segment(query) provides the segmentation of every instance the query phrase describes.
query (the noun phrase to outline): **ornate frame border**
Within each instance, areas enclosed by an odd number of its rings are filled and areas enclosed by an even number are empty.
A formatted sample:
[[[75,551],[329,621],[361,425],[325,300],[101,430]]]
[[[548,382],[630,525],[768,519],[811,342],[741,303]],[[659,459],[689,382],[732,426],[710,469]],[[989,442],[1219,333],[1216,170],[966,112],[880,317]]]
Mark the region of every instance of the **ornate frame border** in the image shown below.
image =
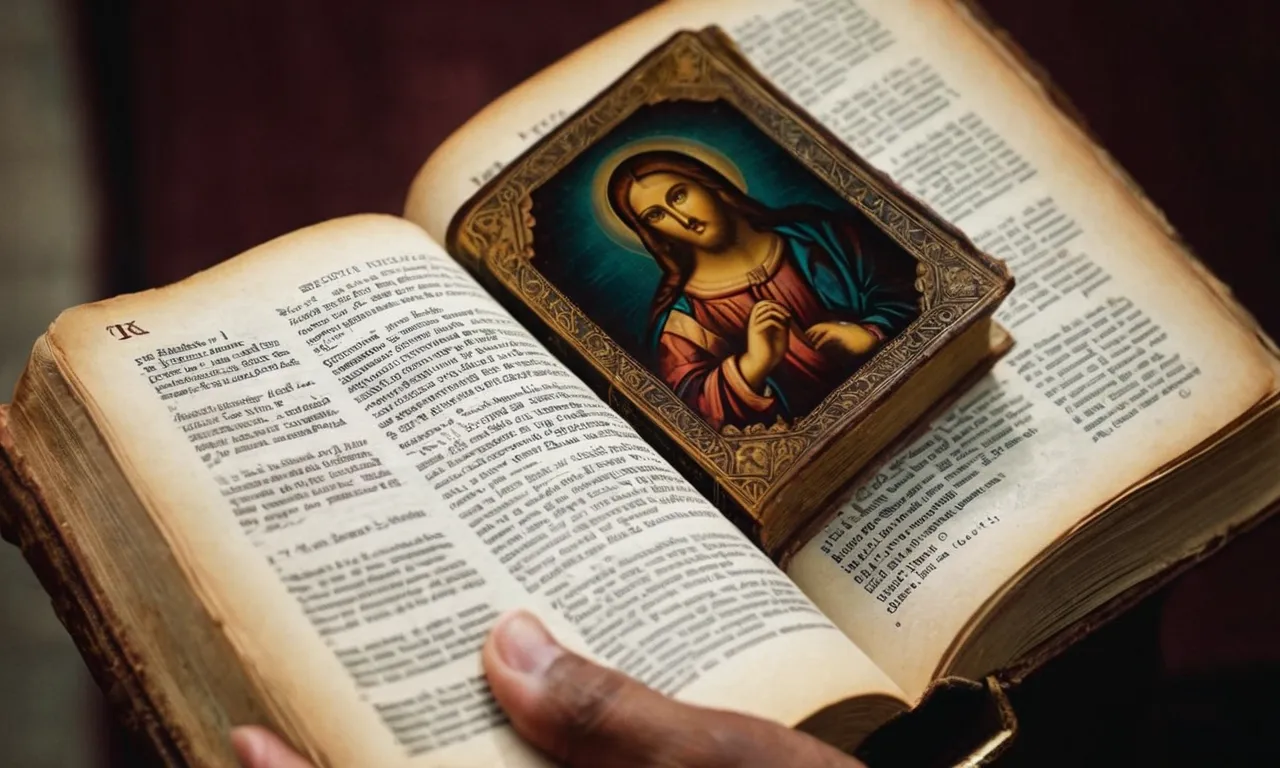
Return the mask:
[[[715,26],[699,32],[682,32],[672,37],[596,99],[502,171],[455,217],[449,239],[450,252],[470,267],[499,282],[602,375],[610,385],[682,448],[757,520],[761,504],[806,455],[858,423],[925,360],[980,317],[992,313],[1012,283],[1002,264],[978,251],[962,234],[903,192],[764,81],[733,49],[731,40]],[[596,325],[532,264],[534,229],[531,193],[642,106],[670,100],[726,101],[917,258],[921,315],[793,426],[781,424],[715,431],[665,384]]]

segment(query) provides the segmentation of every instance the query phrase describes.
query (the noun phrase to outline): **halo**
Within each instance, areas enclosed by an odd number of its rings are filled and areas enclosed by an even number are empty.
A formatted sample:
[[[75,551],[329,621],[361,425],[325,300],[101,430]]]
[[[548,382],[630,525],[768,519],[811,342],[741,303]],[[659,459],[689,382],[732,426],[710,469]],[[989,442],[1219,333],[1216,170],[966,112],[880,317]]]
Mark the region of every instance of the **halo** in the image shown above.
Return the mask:
[[[651,258],[638,236],[615,214],[609,201],[608,184],[615,169],[625,160],[640,153],[658,150],[674,151],[697,159],[718,172],[743,192],[747,192],[747,184],[739,168],[723,153],[701,142],[684,137],[663,135],[645,138],[628,143],[610,153],[598,166],[592,181],[592,199],[594,216],[599,227],[616,244],[628,250]]]

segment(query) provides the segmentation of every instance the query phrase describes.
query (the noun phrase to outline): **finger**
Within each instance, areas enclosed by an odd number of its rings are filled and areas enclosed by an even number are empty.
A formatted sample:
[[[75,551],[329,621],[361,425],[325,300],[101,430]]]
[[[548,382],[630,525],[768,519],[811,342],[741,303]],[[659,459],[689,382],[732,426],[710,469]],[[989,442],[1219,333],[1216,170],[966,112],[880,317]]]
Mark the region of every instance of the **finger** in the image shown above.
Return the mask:
[[[267,729],[257,726],[240,726],[232,729],[230,738],[235,752],[243,768],[313,768],[312,764],[296,753],[278,737]]]
[[[751,308],[751,313],[748,317],[748,323],[758,323],[766,317],[777,314],[777,306],[770,306],[764,302],[756,302],[755,306]]]
[[[751,314],[767,312],[779,312],[786,316],[790,316],[790,311],[783,305],[772,300],[765,299],[757,302],[753,307]]]
[[[818,768],[854,768],[860,764],[815,739],[768,722],[734,714],[701,709],[676,702],[615,671],[602,668],[560,647],[530,613],[516,612],[503,617],[488,638],[483,653],[485,669],[495,698],[504,707],[517,733],[566,768],[616,768],[639,765],[696,768],[761,768],[782,765],[803,765]]]
[[[776,320],[786,322],[790,322],[790,315],[783,310],[770,308],[759,313],[755,318],[755,322],[763,322],[769,320]]]
[[[810,338],[831,340],[836,338],[836,333],[834,328],[827,324],[817,324],[807,329],[806,333]]]
[[[770,310],[775,311],[788,318],[792,315],[790,309],[784,305],[770,300],[765,300],[768,305]]]
[[[770,318],[758,324],[758,327],[766,331],[773,331],[788,332],[790,328],[789,321],[778,318]]]

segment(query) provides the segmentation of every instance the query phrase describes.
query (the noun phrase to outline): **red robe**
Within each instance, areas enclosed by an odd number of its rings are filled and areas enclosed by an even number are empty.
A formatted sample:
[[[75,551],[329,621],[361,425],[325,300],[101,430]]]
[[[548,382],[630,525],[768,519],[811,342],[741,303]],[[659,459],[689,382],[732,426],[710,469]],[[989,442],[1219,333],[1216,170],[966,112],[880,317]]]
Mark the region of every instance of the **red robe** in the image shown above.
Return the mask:
[[[816,323],[848,319],[832,316],[780,247],[763,264],[735,281],[719,284],[691,281],[683,288],[693,312],[671,311],[658,341],[658,369],[662,379],[715,429],[725,425],[744,426],[756,423],[772,424],[781,414],[806,414],[853,371],[849,361],[822,355],[807,342],[803,332]],[[786,355],[768,378],[789,395],[785,408],[771,386],[760,394],[750,388],[738,367],[736,357],[745,351],[747,322],[754,303],[767,299],[781,304],[792,312],[792,330]],[[882,330],[867,324],[867,328],[883,338]]]

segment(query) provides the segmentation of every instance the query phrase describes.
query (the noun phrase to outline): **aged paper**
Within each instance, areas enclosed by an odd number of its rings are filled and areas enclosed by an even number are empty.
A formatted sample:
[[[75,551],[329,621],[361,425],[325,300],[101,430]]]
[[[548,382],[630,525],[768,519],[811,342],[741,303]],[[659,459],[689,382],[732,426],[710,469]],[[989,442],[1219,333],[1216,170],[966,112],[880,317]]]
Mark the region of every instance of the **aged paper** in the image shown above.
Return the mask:
[[[454,211],[495,171],[534,142],[546,124],[573,112],[650,48],[676,31],[715,23],[725,29],[764,73],[865,157],[963,229],[979,246],[1008,261],[1020,284],[998,317],[1012,329],[1019,346],[967,398],[853,498],[837,520],[796,558],[789,575],[912,696],[924,690],[945,650],[983,601],[1084,515],[1205,439],[1272,391],[1272,377],[1259,347],[1190,268],[1179,247],[1042,92],[995,49],[960,5],[942,0],[804,0],[732,3],[690,0],[666,4],[576,53],[493,104],[445,144],[424,166],[409,197],[407,215],[441,238]]]
[[[532,760],[488,695],[477,652],[499,612],[519,605],[538,613],[567,645],[682,699],[797,723],[823,706],[857,694],[902,694],[798,589],[414,225],[388,217],[352,217],[297,232],[177,286],[75,309],[56,322],[51,337],[101,430],[190,575],[191,581],[277,709],[306,745],[335,764],[470,765]]]

